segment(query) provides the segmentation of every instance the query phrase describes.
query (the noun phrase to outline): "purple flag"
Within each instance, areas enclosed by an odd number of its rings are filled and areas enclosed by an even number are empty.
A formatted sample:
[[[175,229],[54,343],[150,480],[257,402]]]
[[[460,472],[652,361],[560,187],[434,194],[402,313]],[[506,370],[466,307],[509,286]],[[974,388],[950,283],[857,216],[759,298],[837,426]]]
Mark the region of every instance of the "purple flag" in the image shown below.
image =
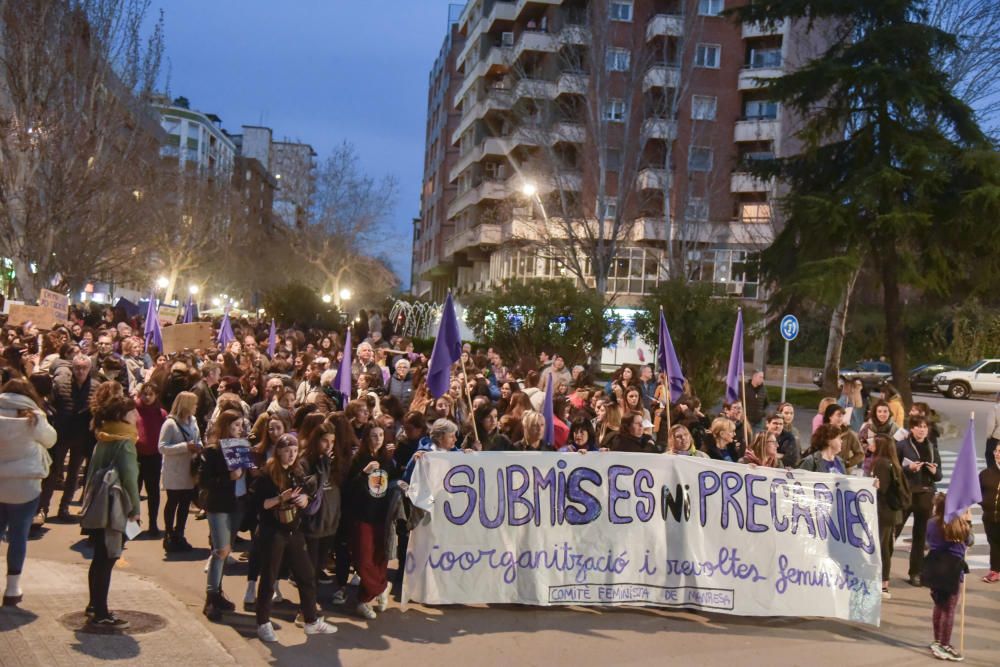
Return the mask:
[[[730,358],[727,371],[725,401],[729,403],[734,403],[740,400],[741,392],[741,379],[744,362],[743,337],[743,326],[742,309],[738,309],[738,316],[733,338]]]
[[[158,351],[162,353],[163,349],[163,342],[158,317],[158,311],[156,304],[155,293],[151,293],[144,325],[145,340],[147,347],[151,341],[156,346]]]
[[[220,326],[218,334],[217,341],[221,349],[224,351],[228,344],[236,338],[231,326],[229,316],[229,306],[227,306],[225,310],[223,319]]]
[[[546,385],[546,391],[542,410],[542,414],[545,420],[545,428],[543,436],[544,441],[551,447],[555,447],[555,433],[554,418],[553,395],[553,388],[554,382],[550,375],[549,381]]]
[[[269,359],[273,359],[275,354],[277,341],[276,336],[276,328],[274,319],[272,317],[269,334],[267,353]]]
[[[451,365],[458,361],[461,355],[462,344],[458,324],[450,291],[444,305],[440,324],[430,360],[427,378],[427,384],[432,396],[436,399],[448,392],[450,384],[450,373]]]
[[[336,379],[336,387],[344,396],[344,402],[351,400],[352,394],[352,374],[351,370],[352,364],[351,357],[352,347],[350,326],[348,327],[345,338],[345,344],[343,358]]]
[[[670,336],[662,309],[660,310],[659,337],[657,355],[657,361],[658,371],[666,374],[670,393],[669,401],[676,402],[684,392],[684,385],[685,379]]]
[[[197,307],[194,302],[193,296],[189,295],[186,305],[182,321],[185,324],[194,322],[197,318]]]
[[[970,416],[968,427],[952,473],[945,501],[945,508],[944,519],[947,523],[960,516],[973,505],[982,502],[982,494],[977,467],[977,458],[975,440],[975,428],[974,419]]]

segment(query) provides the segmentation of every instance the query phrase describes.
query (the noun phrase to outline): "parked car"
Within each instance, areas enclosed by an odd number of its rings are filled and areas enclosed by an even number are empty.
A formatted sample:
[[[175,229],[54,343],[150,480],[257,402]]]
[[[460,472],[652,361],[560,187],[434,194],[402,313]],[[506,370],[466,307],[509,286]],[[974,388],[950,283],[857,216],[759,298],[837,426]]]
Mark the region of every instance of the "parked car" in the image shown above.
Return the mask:
[[[915,391],[927,391],[931,392],[936,391],[934,380],[937,375],[950,371],[959,370],[959,367],[953,365],[940,363],[930,363],[928,364],[923,364],[912,369],[909,374],[909,378],[911,389]]]
[[[935,376],[933,381],[937,390],[948,397],[958,399],[966,398],[973,393],[993,393],[1000,392],[1000,359],[981,359],[966,369],[948,371]]]
[[[865,391],[869,392],[877,390],[880,385],[891,377],[891,366],[887,363],[876,361],[860,361],[851,366],[840,371],[839,376],[848,381],[861,380]],[[817,386],[823,386],[823,371],[817,371],[812,379]]]

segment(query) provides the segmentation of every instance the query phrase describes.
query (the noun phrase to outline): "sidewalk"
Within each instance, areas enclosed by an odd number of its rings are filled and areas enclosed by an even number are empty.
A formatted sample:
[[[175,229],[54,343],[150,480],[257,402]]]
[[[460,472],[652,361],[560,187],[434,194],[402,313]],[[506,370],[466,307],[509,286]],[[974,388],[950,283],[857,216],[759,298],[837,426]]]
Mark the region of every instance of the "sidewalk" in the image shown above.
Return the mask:
[[[29,558],[22,580],[24,600],[18,608],[0,608],[0,666],[78,667],[112,663],[143,666],[196,664],[225,665],[265,665],[269,663],[246,652],[235,658],[193,615],[194,611],[154,583],[116,567],[113,577],[110,599],[112,609],[126,616],[128,610],[156,616],[162,628],[147,632],[136,626],[122,634],[100,635],[74,630],[82,625],[82,612],[88,596],[86,566]]]

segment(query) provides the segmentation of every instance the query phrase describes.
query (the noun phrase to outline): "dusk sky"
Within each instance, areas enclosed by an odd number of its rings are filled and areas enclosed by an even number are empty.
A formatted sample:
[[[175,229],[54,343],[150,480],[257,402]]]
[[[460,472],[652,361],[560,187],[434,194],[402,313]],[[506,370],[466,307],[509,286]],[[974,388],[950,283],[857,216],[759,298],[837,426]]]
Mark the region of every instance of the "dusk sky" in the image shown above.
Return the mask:
[[[312,144],[322,160],[336,145],[346,140],[356,145],[365,170],[372,175],[394,174],[400,183],[399,197],[382,246],[372,251],[388,255],[404,286],[409,285],[411,219],[419,215],[419,196],[422,173],[428,75],[446,34],[449,0],[370,0],[361,3],[344,0],[296,0],[279,4],[269,0],[154,0],[152,9],[164,8],[166,43],[171,95],[189,98],[192,109],[219,114],[226,130],[237,133],[243,124],[273,127],[276,139],[286,138]]]

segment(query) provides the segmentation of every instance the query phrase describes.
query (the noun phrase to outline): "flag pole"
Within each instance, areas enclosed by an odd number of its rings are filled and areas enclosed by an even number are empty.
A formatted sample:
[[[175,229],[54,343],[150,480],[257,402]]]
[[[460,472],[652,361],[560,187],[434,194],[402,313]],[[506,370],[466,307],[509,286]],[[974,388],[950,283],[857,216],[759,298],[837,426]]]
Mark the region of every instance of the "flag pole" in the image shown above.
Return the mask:
[[[663,385],[664,391],[664,410],[667,423],[667,447],[670,448],[670,441],[672,425],[671,422],[671,405],[670,386],[669,363],[665,365],[664,374],[665,381]],[[663,307],[661,303],[659,308],[662,321],[663,315]],[[657,359],[666,355],[658,351]],[[665,346],[665,340],[660,340],[660,347]]]
[[[747,407],[747,386],[745,376],[745,359],[741,356],[740,361],[741,390],[743,414],[743,426],[745,442],[744,443],[745,450],[750,448],[750,433],[748,421],[749,417]],[[740,351],[744,350],[743,340],[741,338],[740,345]]]
[[[476,442],[482,443],[480,440],[478,432],[478,428],[475,421],[473,405],[470,391],[469,390],[469,379],[465,360],[460,357],[462,364],[462,369],[464,377],[464,389],[468,402],[470,411],[469,415],[472,424],[473,432]]]
[[[962,583],[961,594],[960,630],[960,642],[959,652],[964,655],[965,650],[964,646],[965,632],[966,604],[967,592],[966,587],[967,581],[967,577],[963,577]],[[974,425],[974,411],[970,411],[970,420]]]

